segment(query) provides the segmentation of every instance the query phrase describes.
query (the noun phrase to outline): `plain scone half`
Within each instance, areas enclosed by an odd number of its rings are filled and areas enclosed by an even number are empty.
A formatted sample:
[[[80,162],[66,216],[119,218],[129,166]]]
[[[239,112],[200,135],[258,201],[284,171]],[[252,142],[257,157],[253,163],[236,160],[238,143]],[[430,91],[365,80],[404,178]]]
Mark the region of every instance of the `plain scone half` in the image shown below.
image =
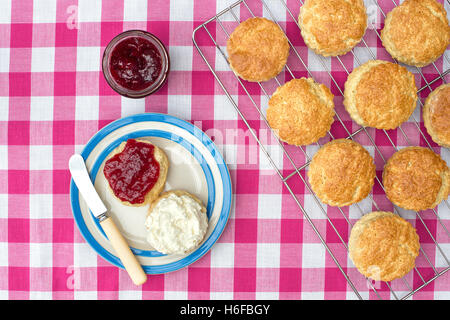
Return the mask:
[[[164,189],[168,171],[169,167],[169,161],[167,156],[165,152],[160,148],[154,144],[147,140],[143,139],[129,139],[137,142],[144,143],[153,146],[153,156],[156,161],[159,165],[159,175],[154,185],[147,192],[143,201],[138,203],[132,203],[131,198],[130,201],[121,199],[116,195],[111,187],[109,180],[107,179],[109,188],[112,194],[123,204],[128,206],[139,207],[147,205],[151,203],[156,200]],[[119,154],[124,150],[126,145],[129,140],[123,142],[115,149],[111,153],[107,158],[105,162],[105,167],[108,160],[112,159],[115,155]]]

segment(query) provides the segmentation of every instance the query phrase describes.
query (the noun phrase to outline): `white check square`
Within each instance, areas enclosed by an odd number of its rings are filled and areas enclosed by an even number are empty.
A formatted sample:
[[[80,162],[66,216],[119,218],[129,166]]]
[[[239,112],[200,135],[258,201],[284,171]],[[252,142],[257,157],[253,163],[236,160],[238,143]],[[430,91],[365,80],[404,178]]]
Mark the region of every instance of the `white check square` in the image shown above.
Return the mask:
[[[30,170],[53,170],[53,150],[52,146],[46,145],[31,145],[30,148],[30,165],[29,163]]]
[[[2,6],[0,12],[0,23],[10,23],[11,21],[11,4],[12,0],[2,0],[1,5]]]
[[[45,267],[52,267],[53,257],[53,245],[50,243],[30,243],[30,267],[40,268]]]
[[[257,243],[257,267],[264,268],[280,268],[280,243]]]
[[[101,22],[102,2],[103,1],[82,0],[78,0],[78,21],[81,22]]]
[[[100,55],[101,51],[100,47],[77,47],[77,62],[76,71],[101,71]]]
[[[10,60],[10,49],[8,48],[0,48],[0,72],[9,72]]]
[[[448,263],[445,259],[440,251],[441,250],[436,250],[435,257],[435,266],[438,268],[444,268],[448,267]],[[443,252],[446,254],[450,252],[450,243],[440,243],[439,245]]]
[[[234,295],[233,292],[210,292],[210,299],[213,300],[233,300]]]
[[[187,300],[187,292],[181,291],[165,291],[164,294],[164,299],[167,300]]]
[[[97,265],[97,255],[93,249],[86,243],[75,243],[74,246],[74,263],[75,267],[96,267]]]
[[[236,120],[238,119],[238,115],[235,109],[230,101],[226,95],[223,95],[217,94],[215,95],[214,96],[214,118],[220,120]],[[237,96],[232,96],[233,100],[237,102]]]
[[[30,300],[52,300],[53,298],[53,293],[49,291],[30,291],[29,296]]]
[[[56,20],[56,0],[33,0],[33,23],[54,23]]]
[[[279,300],[279,293],[277,292],[256,292],[255,295],[256,300]]]
[[[0,145],[0,170],[7,170],[8,168],[8,146],[4,145]]]
[[[99,116],[99,96],[76,96],[75,117],[76,120],[98,120]]]
[[[258,219],[281,219],[281,214],[282,194],[258,194]]]
[[[324,292],[302,292],[301,295],[302,300],[324,300]]]
[[[126,21],[147,21],[147,0],[125,0],[124,3],[124,15],[123,20]]]
[[[29,194],[29,203],[30,219],[49,219],[53,218],[53,208],[52,206],[53,198],[52,194]]]
[[[189,95],[169,95],[168,98],[168,114],[187,120],[191,119],[191,98],[193,98]]]
[[[320,243],[304,243],[302,247],[302,268],[325,268],[325,247]]]
[[[225,144],[220,147],[218,146],[222,155],[223,155],[224,159],[227,164],[227,165],[230,170],[235,170],[237,166],[237,145],[235,144]]]
[[[194,2],[192,1],[180,0],[176,1],[170,1],[170,20],[173,21],[192,21],[193,19],[193,6]]]
[[[30,102],[30,121],[53,121],[53,110],[54,98],[51,96],[32,96]]]
[[[8,218],[8,194],[0,194],[0,218]]]
[[[234,244],[230,243],[216,243],[213,250],[211,250],[211,267],[221,267],[223,268],[230,267],[230,268],[234,266]]]
[[[326,205],[320,202],[320,198],[316,200],[312,194],[304,194],[304,208],[308,215],[311,219],[325,219],[326,217],[323,211],[326,213],[327,207]]]
[[[32,55],[31,72],[53,72],[55,64],[55,47],[33,47],[32,50]]]
[[[9,113],[9,97],[0,97],[0,121],[8,121]]]
[[[121,109],[121,113],[122,117],[124,117],[145,112],[145,99],[135,99],[124,97],[122,95],[121,100],[122,107]]]
[[[8,243],[6,242],[0,242],[0,252],[2,253],[0,256],[0,267],[8,267]]]
[[[192,46],[170,46],[169,51],[171,60],[170,69],[173,71],[188,71],[192,70],[193,50]]]
[[[119,300],[141,300],[142,298],[142,291],[132,290],[120,290],[119,293]]]
[[[98,298],[97,291],[85,291],[75,290],[74,293],[74,299],[77,300],[97,300]]]

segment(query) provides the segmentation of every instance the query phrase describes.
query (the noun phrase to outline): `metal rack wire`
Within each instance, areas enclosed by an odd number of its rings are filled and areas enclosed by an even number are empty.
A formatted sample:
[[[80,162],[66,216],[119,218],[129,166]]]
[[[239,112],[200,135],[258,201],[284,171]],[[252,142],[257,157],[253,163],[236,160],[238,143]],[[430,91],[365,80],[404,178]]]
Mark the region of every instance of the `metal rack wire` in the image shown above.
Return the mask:
[[[301,181],[312,198],[314,203],[336,235],[341,245],[348,251],[347,242],[344,236],[339,231],[334,219],[327,214],[326,206],[322,204],[311,188],[305,176],[305,172],[311,160],[306,147],[302,146],[292,149],[279,140],[275,133],[271,132],[278,148],[293,169],[287,171],[278,167],[269,149],[261,140],[235,98],[230,92],[229,84],[222,80],[219,74],[207,57],[206,47],[211,46],[215,47],[216,52],[233,75],[238,85],[245,93],[265,126],[270,130],[267,120],[265,116],[262,103],[257,103],[258,97],[253,94],[249,84],[234,74],[229,67],[225,45],[221,44],[219,38],[227,39],[233,29],[225,27],[230,21],[236,25],[241,22],[239,15],[244,15],[241,10],[251,17],[256,15],[249,5],[250,1],[261,4],[268,17],[276,23],[284,31],[282,27],[269,7],[266,0],[239,0],[200,25],[195,29],[192,36],[194,45],[218,83],[255,140],[261,150],[289,193],[334,262],[344,277],[357,298],[363,299],[362,294],[355,283],[357,274],[350,274],[326,240],[326,235],[322,234],[316,225],[311,210],[308,211],[294,191],[294,176]],[[407,290],[394,290],[394,282],[384,284],[387,292],[395,299],[407,299],[427,285],[450,270],[450,261],[441,246],[433,235],[421,213],[416,212],[417,221],[429,236],[433,245],[444,261],[444,267],[437,267],[422,247],[419,255],[423,258],[426,267],[432,270],[430,275],[423,275],[417,267],[411,272],[418,276],[418,280],[411,284],[404,278],[397,280],[400,284],[395,283],[396,288],[402,286]],[[348,128],[336,109],[336,123],[345,134],[345,138],[355,140],[362,134],[370,141],[370,145],[383,161],[387,160],[377,145],[368,128],[362,127],[352,130]],[[420,68],[414,68],[426,84],[418,90],[419,97],[422,91],[427,90],[432,91],[432,84],[447,83],[446,76],[450,73],[450,69],[441,73],[435,63],[431,64],[439,76],[434,79],[428,81]],[[343,90],[327,65],[330,62],[326,58],[313,54],[321,67],[320,71],[328,76],[330,83],[334,85],[342,97]],[[310,69],[295,46],[288,37],[292,55],[297,58],[303,70],[309,77],[314,78],[315,71]],[[414,115],[411,118],[413,125],[428,148],[434,149]],[[436,224],[450,241],[450,233],[436,210],[432,209]],[[296,17],[288,6],[285,0],[278,0],[286,11],[286,15],[299,27]],[[374,292],[377,298],[381,299],[384,292],[380,292],[372,281],[365,279],[366,287]],[[349,215],[344,212],[343,208],[336,208],[349,229],[353,225]],[[261,97],[268,100],[270,96],[266,83],[257,83],[257,87],[262,92]],[[362,47],[371,59],[377,59],[375,54],[363,38]],[[413,145],[411,139],[401,125],[398,130],[408,145]],[[351,72],[340,56],[334,58],[347,75]],[[295,71],[288,63],[285,68],[285,77],[296,78]],[[332,140],[336,138],[331,129],[326,137],[318,141],[314,147],[320,147],[325,139]],[[383,210],[375,199],[374,195],[370,193],[369,198],[372,207],[378,210]],[[386,130],[381,130],[396,152],[398,147]],[[366,34],[373,31],[379,39],[380,34],[370,20]],[[365,212],[358,202],[351,206],[362,216]],[[376,7],[378,13],[385,17],[385,13],[376,0],[371,0]],[[353,48],[351,54],[358,65],[363,64]],[[273,79],[275,87],[282,85],[283,79],[277,77]],[[376,176],[376,186],[384,190],[382,182]],[[201,44],[197,38],[200,32],[204,32],[205,36],[201,40]],[[401,209],[394,207],[394,212],[401,215]],[[298,163],[298,148],[302,159],[302,163]],[[419,108],[424,107],[420,98],[418,100]],[[450,204],[445,200],[446,209],[450,210]],[[299,8],[303,4],[303,0],[297,0]],[[445,61],[450,64],[448,57],[444,55]],[[238,8],[241,14],[235,14]],[[390,0],[396,5],[395,0]],[[218,36],[217,32],[223,33]]]

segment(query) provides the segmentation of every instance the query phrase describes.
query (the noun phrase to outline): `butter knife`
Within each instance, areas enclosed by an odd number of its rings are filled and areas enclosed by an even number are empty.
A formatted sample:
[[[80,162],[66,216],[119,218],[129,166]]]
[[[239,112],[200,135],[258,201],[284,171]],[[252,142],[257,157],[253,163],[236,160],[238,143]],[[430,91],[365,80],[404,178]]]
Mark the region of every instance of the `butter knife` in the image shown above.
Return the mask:
[[[69,169],[76,185],[92,213],[99,221],[99,222],[116,253],[122,262],[131,279],[135,285],[141,285],[146,282],[147,276],[139,262],[130,249],[126,241],[118,229],[111,217],[107,215],[107,209],[98,194],[89,176],[83,157],[77,153],[71,156],[69,163]]]

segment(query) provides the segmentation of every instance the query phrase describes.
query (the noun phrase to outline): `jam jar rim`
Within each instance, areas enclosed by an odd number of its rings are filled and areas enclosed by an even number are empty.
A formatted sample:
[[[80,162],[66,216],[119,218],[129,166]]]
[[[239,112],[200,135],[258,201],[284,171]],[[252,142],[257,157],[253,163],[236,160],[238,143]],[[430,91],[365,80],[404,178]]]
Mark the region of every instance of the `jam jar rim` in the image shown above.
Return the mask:
[[[102,72],[109,86],[120,95],[130,98],[143,98],[155,92],[162,87],[162,86],[166,81],[170,68],[170,58],[167,50],[162,41],[153,34],[144,30],[133,29],[125,31],[117,35],[109,42],[104,51],[102,61]],[[156,81],[149,86],[141,90],[130,90],[118,84],[112,77],[109,65],[112,51],[121,41],[129,37],[141,37],[149,41],[157,48],[159,53],[160,53],[162,65],[161,72]]]

